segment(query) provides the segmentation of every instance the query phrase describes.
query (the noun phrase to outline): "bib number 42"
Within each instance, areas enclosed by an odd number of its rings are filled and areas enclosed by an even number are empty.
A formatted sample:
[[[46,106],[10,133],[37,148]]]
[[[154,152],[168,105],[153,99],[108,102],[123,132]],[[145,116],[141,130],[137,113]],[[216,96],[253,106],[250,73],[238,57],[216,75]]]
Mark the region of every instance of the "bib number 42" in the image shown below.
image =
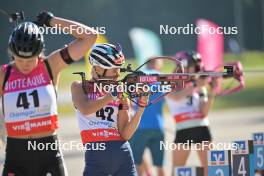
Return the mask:
[[[115,122],[114,121],[111,117],[114,112],[114,111],[113,107],[105,107],[107,108],[102,108],[96,112],[96,117],[100,117],[103,119],[101,120],[106,120],[111,122]]]

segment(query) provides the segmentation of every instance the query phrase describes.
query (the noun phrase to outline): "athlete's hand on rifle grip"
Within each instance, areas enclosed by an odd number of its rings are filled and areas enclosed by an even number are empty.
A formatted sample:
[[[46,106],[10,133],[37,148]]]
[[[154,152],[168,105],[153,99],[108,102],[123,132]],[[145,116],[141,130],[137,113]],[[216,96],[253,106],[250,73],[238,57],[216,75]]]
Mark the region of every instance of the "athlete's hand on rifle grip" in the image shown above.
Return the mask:
[[[148,101],[149,97],[148,95],[146,96],[140,96],[137,101],[138,105],[142,107],[146,107],[148,105]],[[137,92],[140,93],[144,93],[142,89],[141,91]]]
[[[149,104],[148,103],[149,96],[142,96],[140,97],[139,97],[137,102],[139,106],[144,107],[145,107]]]
[[[213,77],[212,76],[211,81],[209,84],[212,90],[213,89],[217,87],[217,78]]]
[[[129,105],[129,101],[128,98],[120,98],[120,103],[124,105],[128,105],[127,106]]]
[[[55,16],[50,12],[46,11],[43,11],[41,12],[37,15],[37,21],[35,23],[40,26],[51,27],[50,24],[51,19]]]
[[[129,106],[130,106],[128,98],[125,98],[121,97],[119,103],[120,101],[119,110],[129,110]]]

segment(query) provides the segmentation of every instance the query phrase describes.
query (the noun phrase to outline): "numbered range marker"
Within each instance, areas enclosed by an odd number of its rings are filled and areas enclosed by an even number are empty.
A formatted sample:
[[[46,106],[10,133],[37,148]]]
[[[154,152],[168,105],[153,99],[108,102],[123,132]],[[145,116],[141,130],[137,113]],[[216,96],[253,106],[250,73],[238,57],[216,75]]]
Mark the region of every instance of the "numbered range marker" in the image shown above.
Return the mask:
[[[254,163],[253,144],[253,140],[245,140],[241,141],[235,141],[234,143],[236,144],[237,150],[232,150],[232,170],[233,176],[254,176]]]
[[[175,175],[173,176],[204,176],[204,171],[202,167],[175,167]]]
[[[253,136],[254,152],[254,156],[255,170],[260,170],[264,171],[264,133],[254,133]]]
[[[229,150],[211,150],[213,151],[208,151],[207,155],[208,161],[208,175],[211,176],[231,176],[231,151]]]

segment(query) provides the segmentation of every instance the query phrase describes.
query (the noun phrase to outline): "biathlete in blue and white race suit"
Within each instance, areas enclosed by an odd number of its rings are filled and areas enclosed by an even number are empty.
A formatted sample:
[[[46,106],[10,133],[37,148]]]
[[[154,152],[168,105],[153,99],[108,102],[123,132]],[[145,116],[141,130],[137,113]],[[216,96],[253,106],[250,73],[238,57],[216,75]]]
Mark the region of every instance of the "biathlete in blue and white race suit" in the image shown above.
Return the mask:
[[[151,155],[153,165],[155,166],[158,174],[158,176],[164,176],[163,162],[164,164],[164,150],[160,149],[160,142],[164,141],[164,127],[163,106],[165,101],[166,100],[162,99],[153,105],[148,107],[143,113],[141,121],[137,130],[133,137],[130,140],[137,169],[139,175],[143,175],[143,172],[151,172],[147,170],[144,170],[147,164],[144,158],[144,152],[146,148],[149,148]],[[161,60],[153,60],[148,63],[146,68],[143,71],[148,74],[160,73],[162,62]],[[161,95],[163,93],[157,93],[149,97],[150,101],[151,101]]]
[[[207,143],[207,145],[211,142],[212,139],[209,127],[209,123],[208,114],[210,110],[213,100],[214,94],[212,90],[215,85],[215,81],[214,77],[211,84],[208,84],[207,78],[192,78],[190,82],[187,84],[186,88],[181,91],[181,93],[178,92],[169,94],[166,98],[169,109],[171,114],[174,118],[176,123],[176,136],[174,142],[175,144],[182,144],[186,143],[191,145],[191,143],[196,144]],[[182,51],[176,54],[176,58],[182,61],[184,68],[187,73],[196,73],[201,71],[202,67],[201,58],[199,53],[191,51],[187,52]],[[191,148],[188,150],[184,149],[179,145],[178,145],[177,149],[173,151],[173,163],[174,167],[179,166],[183,166],[185,165],[191,150]],[[205,175],[207,176],[207,154],[208,146],[205,145],[205,150],[197,150],[198,155],[201,163],[205,170]]]
[[[85,176],[104,176],[108,175],[115,176],[133,176],[137,175],[136,169],[130,145],[128,141],[134,133],[140,121],[144,108],[139,107],[133,118],[130,119],[128,109],[128,100],[123,98],[119,99],[117,92],[107,93],[99,90],[89,91],[86,94],[83,88],[81,82],[74,82],[71,89],[73,102],[76,108],[82,141],[86,149],[85,156],[85,168],[83,174]],[[109,79],[113,81],[117,80],[120,74],[120,68],[125,61],[125,59],[120,47],[106,43],[93,46],[89,59],[92,66],[92,81],[95,81],[99,79]],[[148,98],[146,96],[139,98],[138,103],[141,105],[146,105]]]

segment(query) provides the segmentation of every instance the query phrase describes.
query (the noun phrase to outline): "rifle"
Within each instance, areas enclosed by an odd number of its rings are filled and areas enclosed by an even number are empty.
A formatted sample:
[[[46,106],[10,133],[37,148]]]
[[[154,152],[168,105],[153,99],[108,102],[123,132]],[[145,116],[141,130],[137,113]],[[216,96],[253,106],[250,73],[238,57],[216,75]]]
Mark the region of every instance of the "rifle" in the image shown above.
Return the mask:
[[[224,66],[225,71],[221,72],[207,72],[189,73],[185,73],[183,67],[182,62],[176,58],[169,56],[156,56],[158,57],[153,57],[148,60],[144,63],[135,69],[132,69],[131,64],[124,68],[119,69],[121,73],[127,73],[124,78],[117,81],[114,81],[107,77],[93,81],[87,80],[84,72],[76,72],[72,74],[77,74],[81,76],[82,80],[82,85],[83,89],[86,94],[94,91],[94,86],[90,86],[99,83],[106,85],[118,85],[122,84],[131,85],[138,83],[147,84],[153,84],[158,83],[162,86],[165,85],[169,85],[172,87],[171,91],[165,93],[157,97],[153,100],[148,103],[149,104],[143,107],[146,107],[156,103],[169,93],[175,91],[180,90],[184,88],[184,83],[190,81],[193,76],[199,76],[220,77],[224,77],[228,78],[230,77],[234,77],[234,71],[235,65],[227,64],[229,65]],[[146,72],[139,70],[151,62],[158,59],[167,60],[171,61],[175,64],[176,68],[176,72],[168,74],[158,73],[147,74]],[[122,96],[129,99],[133,102],[138,105],[138,103],[133,99],[143,96],[152,95],[158,92],[145,92],[141,93],[135,92],[131,92],[127,91],[122,93]]]

